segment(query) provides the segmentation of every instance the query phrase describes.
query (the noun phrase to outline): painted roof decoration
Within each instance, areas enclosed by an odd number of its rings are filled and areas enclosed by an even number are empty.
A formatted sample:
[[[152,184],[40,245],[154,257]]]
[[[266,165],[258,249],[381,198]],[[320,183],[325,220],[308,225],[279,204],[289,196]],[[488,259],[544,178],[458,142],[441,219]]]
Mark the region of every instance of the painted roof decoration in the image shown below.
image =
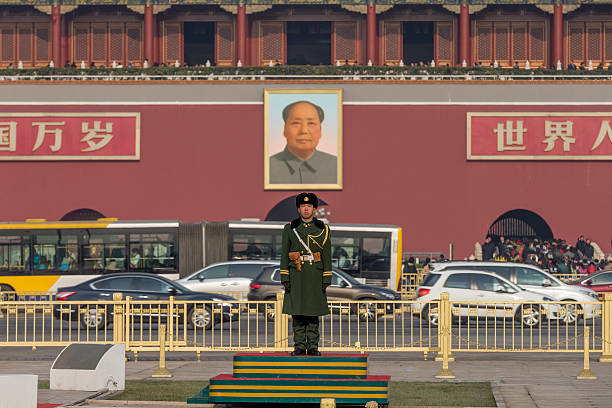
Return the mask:
[[[612,4],[612,0],[0,0],[0,5],[96,5],[143,5],[147,4],[158,5],[235,5],[239,4],[254,5],[297,5],[301,4],[308,5],[365,5],[371,2],[375,4],[386,5],[425,4],[434,5],[457,5],[461,4],[480,5],[496,4],[501,5],[516,5],[527,4],[550,5],[557,3],[570,5],[585,4]]]

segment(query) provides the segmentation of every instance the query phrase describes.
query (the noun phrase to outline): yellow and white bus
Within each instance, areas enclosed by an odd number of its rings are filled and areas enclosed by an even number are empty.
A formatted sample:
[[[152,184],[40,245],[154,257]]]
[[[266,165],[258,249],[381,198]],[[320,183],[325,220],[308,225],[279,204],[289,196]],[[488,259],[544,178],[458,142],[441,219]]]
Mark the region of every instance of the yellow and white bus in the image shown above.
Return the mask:
[[[24,222],[0,223],[0,292],[54,292],[58,287],[72,286],[101,274],[117,272],[147,272],[161,274],[170,279],[186,276],[211,263],[239,259],[279,259],[283,223],[260,221],[229,221],[217,223],[184,223],[177,221],[123,221],[105,218],[92,221],[62,221],[28,220]],[[380,285],[396,289],[401,275],[401,227],[386,225],[331,224],[333,265],[358,278],[374,281]]]

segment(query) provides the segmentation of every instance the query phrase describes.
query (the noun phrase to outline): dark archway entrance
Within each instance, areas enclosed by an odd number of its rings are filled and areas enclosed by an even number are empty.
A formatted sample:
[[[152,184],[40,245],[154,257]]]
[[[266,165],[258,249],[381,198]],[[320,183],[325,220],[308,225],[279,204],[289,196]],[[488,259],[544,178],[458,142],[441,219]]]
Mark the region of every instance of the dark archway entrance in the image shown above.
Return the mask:
[[[332,26],[331,22],[286,22],[287,38],[287,65],[331,65],[331,30]]]
[[[281,221],[288,222],[297,217],[298,215],[295,204],[297,195],[293,195],[282,200],[273,207],[266,216],[265,221]],[[318,210],[322,209],[322,207],[328,204],[319,197],[318,196],[319,201]],[[316,215],[317,217],[322,218],[320,215]]]
[[[191,66],[203,64],[208,60],[212,63],[215,61],[214,56],[215,23],[211,22],[184,22],[184,58],[186,63]]]
[[[422,62],[428,65],[434,58],[434,22],[403,22],[403,59],[405,63],[415,63]]]
[[[96,220],[100,218],[106,218],[103,214],[95,210],[86,208],[82,208],[80,209],[74,210],[67,213],[59,220],[62,221],[89,221]]]
[[[537,214],[528,210],[520,209],[516,209],[511,211],[506,212],[496,219],[490,227],[487,234],[496,237],[503,236],[510,239],[533,238],[539,238],[543,240],[549,240],[553,239],[553,234],[551,229],[545,220]]]

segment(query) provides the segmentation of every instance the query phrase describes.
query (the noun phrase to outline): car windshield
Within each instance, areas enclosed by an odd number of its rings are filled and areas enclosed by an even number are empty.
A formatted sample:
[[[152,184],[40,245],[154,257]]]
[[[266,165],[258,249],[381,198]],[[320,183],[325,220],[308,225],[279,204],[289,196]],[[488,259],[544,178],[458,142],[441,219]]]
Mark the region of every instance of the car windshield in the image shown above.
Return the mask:
[[[179,283],[175,281],[172,281],[172,285],[177,289],[183,292],[190,292],[192,291]]]
[[[340,270],[334,268],[334,272],[341,276],[341,277],[347,281],[352,285],[360,285],[361,283],[348,274]]]

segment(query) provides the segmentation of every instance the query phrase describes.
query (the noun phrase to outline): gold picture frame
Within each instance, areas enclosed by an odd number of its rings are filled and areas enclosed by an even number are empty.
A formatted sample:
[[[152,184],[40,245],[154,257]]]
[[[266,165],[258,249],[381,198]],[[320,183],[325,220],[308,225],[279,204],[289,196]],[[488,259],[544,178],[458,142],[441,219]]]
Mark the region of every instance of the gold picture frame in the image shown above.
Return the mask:
[[[342,158],[343,126],[342,89],[264,89],[264,190],[339,190],[343,189]],[[290,120],[294,104],[300,106],[299,102],[304,102],[312,107],[306,106],[306,113],[318,112],[319,122],[315,121],[312,136],[309,129],[303,139],[298,139],[286,123],[286,118]]]

